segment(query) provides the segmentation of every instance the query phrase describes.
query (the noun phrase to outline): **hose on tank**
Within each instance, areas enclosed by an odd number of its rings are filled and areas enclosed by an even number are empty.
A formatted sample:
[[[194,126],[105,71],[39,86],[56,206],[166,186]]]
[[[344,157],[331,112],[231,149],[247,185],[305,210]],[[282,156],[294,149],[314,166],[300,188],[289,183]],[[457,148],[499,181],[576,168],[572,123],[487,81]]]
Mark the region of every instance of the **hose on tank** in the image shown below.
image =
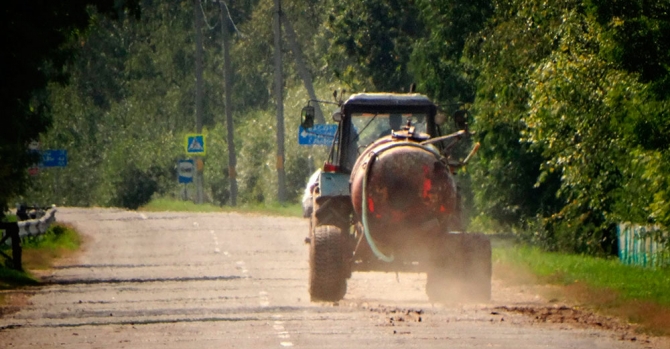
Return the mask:
[[[366,193],[367,189],[367,181],[369,174],[369,170],[372,166],[377,155],[373,153],[365,173],[363,177],[362,198],[362,221],[364,233],[366,239],[372,251],[377,258],[382,261],[391,263],[394,259],[394,255],[387,256],[382,252],[379,249],[371,236],[368,224],[367,213],[367,197]]]

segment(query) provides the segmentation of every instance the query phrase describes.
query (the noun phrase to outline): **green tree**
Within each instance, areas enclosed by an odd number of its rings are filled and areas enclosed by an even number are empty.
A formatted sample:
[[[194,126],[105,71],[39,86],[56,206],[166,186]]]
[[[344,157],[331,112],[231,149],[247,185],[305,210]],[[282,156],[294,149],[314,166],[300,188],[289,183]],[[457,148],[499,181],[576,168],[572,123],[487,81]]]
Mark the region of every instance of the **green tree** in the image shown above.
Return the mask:
[[[621,221],[667,223],[666,184],[667,156],[664,147],[668,104],[659,89],[667,74],[661,59],[667,51],[663,29],[667,24],[663,15],[650,10],[666,8],[665,2],[637,2],[561,1],[552,5],[532,0],[494,3],[495,12],[487,27],[468,43],[469,58],[478,67],[475,128],[483,146],[473,174],[478,209],[513,227],[538,217],[543,225],[528,237],[547,248],[594,254],[614,253],[616,244],[615,225]]]
[[[598,23],[606,30],[604,34],[608,39],[602,50],[607,60],[619,65],[628,72],[638,73],[639,81],[645,83],[652,83],[653,90],[660,98],[667,99],[670,95],[670,69],[667,64],[670,59],[670,1],[664,0],[647,1],[639,0],[616,0],[612,1],[598,0],[586,0],[585,5]]]
[[[634,93],[626,92],[635,82],[598,56],[600,27],[583,14],[574,10],[566,10],[563,14],[561,24],[556,27],[558,47],[547,57],[533,68],[527,88],[530,94],[528,116],[523,120],[530,129],[528,140],[534,144],[539,144],[547,160],[542,166],[544,173],[558,171],[561,175],[561,186],[558,193],[566,202],[562,209],[548,218],[551,234],[568,235],[554,237],[560,250],[592,253],[617,253],[613,249],[616,237],[611,214],[616,201],[612,194],[623,184],[621,172],[627,146],[621,126],[628,111],[624,101],[635,97]]]
[[[462,0],[456,1],[428,1],[418,0],[417,4],[419,10],[419,16],[425,24],[427,34],[420,36],[412,46],[411,63],[411,70],[416,77],[419,90],[447,106],[464,102],[474,102],[475,90],[476,71],[470,62],[462,59],[466,42],[471,39],[476,39],[475,34],[479,33],[493,12],[492,2],[488,0],[466,1]],[[452,111],[457,108],[451,107]]]
[[[474,120],[473,127],[482,146],[471,170],[476,206],[479,212],[496,220],[508,229],[515,227],[527,229],[537,216],[551,214],[560,204],[555,197],[560,173],[547,171],[543,180],[539,180],[541,172],[540,167],[545,160],[540,146],[521,141],[528,129],[524,121],[528,111],[527,105],[530,97],[526,87],[531,78],[529,68],[549,55],[554,48],[552,28],[560,19],[562,8],[574,6],[576,1],[565,1],[549,4],[531,0],[520,0],[509,2],[493,2],[494,13],[483,29],[469,40],[465,48],[467,60],[477,68],[476,97],[473,107]]]
[[[111,20],[95,11],[90,12],[90,28],[72,36],[67,46],[78,52],[78,56],[65,67],[70,77],[68,84],[50,84],[49,101],[53,107],[54,128],[41,138],[46,147],[69,149],[68,168],[43,171],[35,180],[37,184],[29,194],[31,200],[73,205],[126,205],[128,198],[147,198],[143,193],[153,191],[159,195],[176,195],[178,191],[175,173],[177,160],[183,157],[183,138],[185,133],[193,132],[195,123],[193,103],[194,83],[193,5],[190,1],[143,3],[139,6],[142,17],[126,16],[117,20]],[[234,75],[234,118],[239,127],[236,147],[242,154],[239,175],[247,183],[242,189],[251,192],[245,196],[247,201],[272,200],[271,189],[273,185],[266,155],[272,151],[273,143],[266,143],[273,130],[263,126],[270,107],[268,89],[271,84],[263,51],[271,40],[271,32],[265,22],[271,15],[269,1],[236,2],[229,9],[241,35],[235,35],[234,62],[239,69]],[[209,132],[205,171],[210,199],[224,205],[227,193],[219,187],[228,174],[226,142],[222,137],[224,111],[219,7],[203,2],[203,10],[208,25],[205,31],[205,96],[204,106],[205,132]],[[287,142],[286,169],[291,178],[289,185],[292,200],[296,200],[310,166],[304,166],[309,152],[299,147],[292,137]],[[300,82],[297,78],[287,79],[291,104],[287,109],[287,130],[293,137],[299,111],[306,99],[306,94],[292,87]],[[316,5],[297,2],[289,6],[290,11],[315,11]],[[296,16],[295,27],[305,28],[316,25],[311,18]],[[308,49],[312,70],[316,60],[314,50]],[[321,40],[309,35],[299,35],[304,41]],[[132,180],[138,180],[137,185],[125,185]]]
[[[418,8],[415,1],[383,0],[373,0],[355,1],[335,1],[327,23],[331,36],[330,41],[333,47],[328,52],[327,60],[329,67],[337,77],[357,91],[368,89],[379,91],[399,92],[408,89],[414,79],[408,69],[413,42],[423,35],[424,25],[420,19]]]
[[[111,20],[93,10],[90,14],[90,29],[72,36],[69,45],[78,49],[78,57],[66,68],[71,77],[68,85],[50,84],[50,99],[54,112],[54,129],[42,138],[46,146],[69,149],[69,163],[67,168],[44,172],[37,181],[44,186],[51,186],[54,181],[61,181],[56,185],[61,188],[58,192],[42,191],[39,195],[53,203],[76,205],[101,205],[118,204],[126,194],[117,190],[118,174],[131,174],[139,172],[157,182],[157,191],[165,191],[170,183],[166,179],[174,169],[184,133],[194,127],[192,61],[194,46],[190,34],[192,30],[192,11],[190,17],[185,2],[178,6],[167,3],[141,6],[143,18],[127,17]],[[211,124],[213,112],[209,109],[206,120]]]
[[[45,90],[48,80],[52,78],[62,81],[67,77],[60,72],[63,64],[74,56],[74,51],[60,49],[62,45],[73,31],[85,28],[88,23],[88,15],[86,11],[88,5],[97,5],[102,12],[118,16],[124,13],[124,9],[134,14],[136,7],[134,2],[123,2],[82,0],[59,2],[37,0],[37,2],[12,1],[4,4],[2,11],[2,30],[4,37],[3,53],[1,103],[4,117],[3,126],[0,131],[0,207],[0,216],[4,215],[8,201],[24,192],[29,182],[26,168],[38,161],[38,156],[27,152],[28,144],[38,139],[39,135],[47,130],[51,122],[49,106],[46,102]]]

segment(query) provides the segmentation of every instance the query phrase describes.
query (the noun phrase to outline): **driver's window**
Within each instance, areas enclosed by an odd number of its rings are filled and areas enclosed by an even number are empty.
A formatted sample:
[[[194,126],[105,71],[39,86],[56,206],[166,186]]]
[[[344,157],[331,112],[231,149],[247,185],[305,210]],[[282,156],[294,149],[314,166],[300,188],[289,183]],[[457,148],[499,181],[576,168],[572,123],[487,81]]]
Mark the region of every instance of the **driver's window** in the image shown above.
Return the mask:
[[[351,119],[353,128],[353,133],[352,141],[356,140],[356,147],[365,147],[380,138],[391,134],[392,131],[400,131],[407,123],[411,118],[411,125],[415,127],[415,132],[425,133],[427,128],[426,125],[426,118],[424,114],[353,114]]]
[[[415,132],[425,133],[427,129],[425,114],[392,114],[353,113],[351,117],[352,129],[349,141],[347,159],[347,167],[351,169],[357,158],[363,151],[367,147],[379,138],[390,135],[392,131],[400,131],[411,119],[411,125],[415,127]]]

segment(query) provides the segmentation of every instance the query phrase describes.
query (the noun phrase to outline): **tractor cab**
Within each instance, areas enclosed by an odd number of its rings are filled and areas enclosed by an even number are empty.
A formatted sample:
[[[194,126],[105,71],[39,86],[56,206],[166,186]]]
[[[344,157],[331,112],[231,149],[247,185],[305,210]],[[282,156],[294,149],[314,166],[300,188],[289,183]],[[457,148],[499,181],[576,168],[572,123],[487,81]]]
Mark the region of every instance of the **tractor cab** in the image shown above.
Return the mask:
[[[435,105],[425,96],[418,94],[368,93],[360,93],[353,95],[341,104],[339,110],[333,114],[333,119],[339,123],[337,133],[333,142],[329,158],[324,167],[324,172],[331,172],[350,173],[359,155],[371,144],[381,138],[386,137],[427,139],[440,135],[435,120],[437,109]],[[313,125],[313,114],[308,111],[303,110],[303,127]]]

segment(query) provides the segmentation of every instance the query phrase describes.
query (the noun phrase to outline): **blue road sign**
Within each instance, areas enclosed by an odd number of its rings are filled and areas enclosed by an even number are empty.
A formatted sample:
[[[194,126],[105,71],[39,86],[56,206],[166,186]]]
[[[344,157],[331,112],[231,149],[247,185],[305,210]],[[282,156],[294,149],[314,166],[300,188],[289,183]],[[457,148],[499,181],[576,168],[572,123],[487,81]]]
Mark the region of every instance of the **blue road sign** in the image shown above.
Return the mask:
[[[186,149],[186,153],[192,155],[205,155],[205,146],[204,135],[200,134],[190,134],[186,136],[186,144],[185,142]]]
[[[308,129],[305,129],[301,126],[299,127],[298,134],[299,145],[326,145],[330,146],[334,140],[337,129],[337,125],[333,124],[315,124],[314,126]]]
[[[186,160],[179,160],[178,165],[178,179],[179,183],[191,183],[193,180],[193,174],[195,171],[194,161],[191,159]]]
[[[67,150],[43,150],[41,152],[42,160],[40,164],[41,167],[67,167]]]

